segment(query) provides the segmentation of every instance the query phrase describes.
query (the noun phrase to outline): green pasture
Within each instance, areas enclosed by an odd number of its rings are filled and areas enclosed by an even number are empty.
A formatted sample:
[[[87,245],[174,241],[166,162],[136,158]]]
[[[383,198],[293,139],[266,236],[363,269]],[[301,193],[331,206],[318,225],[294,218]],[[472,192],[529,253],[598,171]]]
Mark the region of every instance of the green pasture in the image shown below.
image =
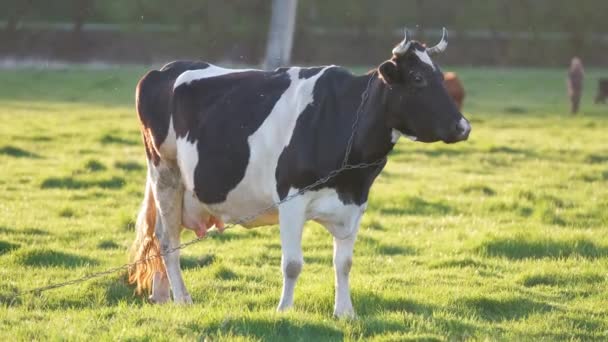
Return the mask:
[[[305,266],[297,287],[295,309],[288,313],[275,313],[281,290],[279,233],[276,226],[251,230],[235,228],[185,249],[182,258],[185,279],[195,303],[191,306],[153,306],[134,294],[123,273],[12,300],[17,292],[74,278],[125,263],[133,234],[134,219],[144,191],[145,161],[133,104],[134,87],[145,67],[118,67],[101,70],[74,68],[59,70],[0,70],[0,335],[5,340],[242,340],[316,341],[325,340],[528,340],[608,340],[608,106],[593,105],[597,76],[608,76],[608,70],[587,70],[585,95],[579,116],[568,115],[564,70],[456,68],[467,89],[465,112],[474,127],[469,141],[455,145],[414,143],[403,139],[389,157],[389,163],[372,188],[369,209],[362,222],[350,279],[358,319],[338,321],[332,317],[333,297],[332,242],[330,235],[316,223],[307,225],[304,235]],[[194,239],[194,233],[184,232],[183,239]]]

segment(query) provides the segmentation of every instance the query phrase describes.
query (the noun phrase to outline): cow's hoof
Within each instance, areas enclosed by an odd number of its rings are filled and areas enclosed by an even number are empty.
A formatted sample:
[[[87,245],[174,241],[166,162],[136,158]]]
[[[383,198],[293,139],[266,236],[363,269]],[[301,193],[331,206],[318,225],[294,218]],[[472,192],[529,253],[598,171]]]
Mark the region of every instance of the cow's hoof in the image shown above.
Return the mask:
[[[162,304],[167,303],[170,299],[170,297],[168,296],[158,296],[150,295],[148,298],[149,303],[154,304]]]
[[[333,314],[335,318],[342,319],[356,319],[356,315],[354,309],[351,307],[346,309],[341,310],[335,309]]]
[[[174,300],[175,304],[182,305],[187,305],[194,304],[190,295],[187,295],[180,298],[175,298]]]
[[[276,311],[279,312],[283,312],[287,311],[291,309],[293,305],[291,304],[286,304],[280,303],[277,308]]]

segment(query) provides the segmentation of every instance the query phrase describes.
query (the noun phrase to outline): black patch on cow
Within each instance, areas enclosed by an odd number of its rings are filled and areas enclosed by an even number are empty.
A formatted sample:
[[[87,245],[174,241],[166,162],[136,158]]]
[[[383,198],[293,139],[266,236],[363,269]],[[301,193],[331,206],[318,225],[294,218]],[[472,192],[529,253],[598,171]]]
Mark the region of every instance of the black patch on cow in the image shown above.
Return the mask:
[[[248,139],[261,125],[290,84],[289,76],[284,69],[269,72],[251,71],[234,73],[192,81],[186,85],[180,85],[174,92],[174,125],[178,137],[187,136],[189,142],[197,141],[198,161],[194,174],[195,192],[199,200],[208,204],[220,203],[226,200],[227,195],[244,177],[250,154]]]
[[[299,71],[298,78],[301,79],[307,79],[312,77],[319,73],[325,67],[311,67],[309,68],[303,68]]]
[[[168,133],[171,103],[174,83],[178,76],[188,70],[204,69],[208,67],[208,63],[197,61],[174,61],[162,67],[160,71],[156,70],[152,70],[142,77],[137,86],[136,93],[136,105],[138,113],[142,126],[142,132],[148,158],[157,163],[159,158],[153,146],[159,147],[165,139]]]
[[[351,132],[354,118],[361,101],[361,96],[372,76],[355,77],[342,68],[330,68],[317,81],[313,91],[313,103],[307,106],[298,119],[290,142],[280,155],[276,171],[277,189],[280,199],[286,198],[291,187],[300,189],[327,175],[333,170],[340,168]],[[350,156],[349,163],[361,162],[365,158],[381,158],[393,148],[390,142],[390,129],[382,126],[382,118],[376,112],[364,111],[361,115],[357,138]],[[367,201],[368,193],[373,181],[380,171],[381,167],[368,168],[346,171],[316,188],[335,188],[342,202],[360,204]],[[368,138],[373,138],[366,143],[360,143]]]

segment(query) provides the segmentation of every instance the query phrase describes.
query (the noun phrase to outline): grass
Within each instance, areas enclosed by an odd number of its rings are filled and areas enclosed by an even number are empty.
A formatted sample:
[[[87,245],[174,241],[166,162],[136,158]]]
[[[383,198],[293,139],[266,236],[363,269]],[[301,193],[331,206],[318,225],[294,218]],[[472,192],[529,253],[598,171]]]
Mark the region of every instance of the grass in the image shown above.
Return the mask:
[[[374,187],[356,247],[351,282],[358,319],[352,321],[332,319],[333,283],[331,236],[319,226],[311,223],[304,232],[305,266],[296,291],[296,306],[290,313],[274,313],[281,291],[279,235],[277,228],[234,229],[187,248],[182,256],[185,279],[196,304],[188,307],[150,305],[135,295],[121,273],[36,295],[28,295],[11,303],[12,295],[20,291],[71,279],[125,263],[133,235],[133,221],[144,192],[145,162],[133,106],[134,85],[145,68],[126,67],[103,70],[21,70],[0,72],[0,311],[0,336],[13,340],[83,339],[166,340],[398,340],[608,340],[608,139],[608,107],[592,105],[595,80],[607,70],[587,70],[588,80],[580,116],[567,115],[563,70],[457,68],[467,88],[466,112],[474,127],[469,142],[453,145],[400,142]],[[188,231],[183,239],[195,237]]]

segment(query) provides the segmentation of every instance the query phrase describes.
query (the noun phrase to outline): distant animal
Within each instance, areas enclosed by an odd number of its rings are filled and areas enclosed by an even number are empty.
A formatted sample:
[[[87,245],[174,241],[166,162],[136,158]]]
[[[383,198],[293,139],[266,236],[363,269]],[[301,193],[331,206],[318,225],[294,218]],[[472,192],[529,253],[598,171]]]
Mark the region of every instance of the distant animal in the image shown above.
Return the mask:
[[[605,103],[607,98],[608,98],[608,78],[603,78],[598,81],[598,92],[595,99],[595,103]]]
[[[582,62],[580,58],[574,57],[571,62],[568,72],[567,86],[568,90],[568,94],[571,104],[571,113],[575,114],[579,111],[580,101],[582,95],[584,75],[584,70]]]
[[[456,104],[459,110],[462,110],[464,100],[465,96],[465,91],[462,83],[455,72],[446,72],[444,75],[444,85],[449,95],[453,100]]]
[[[133,260],[140,263],[130,268],[130,282],[137,284],[138,293],[151,291],[150,301],[156,303],[168,302],[171,290],[175,303],[192,303],[181,274],[179,251],[166,253],[180,245],[181,226],[194,230],[201,236],[214,225],[221,229],[224,223],[239,223],[248,228],[279,223],[282,255],[283,290],[277,310],[285,310],[293,306],[295,284],[303,267],[302,232],[306,220],[320,222],[333,236],[336,290],[334,312],[338,317],[354,315],[349,286],[354,244],[371,186],[385,164],[387,155],[402,134],[413,141],[454,143],[468,139],[471,126],[451,100],[442,84],[443,76],[431,56],[442,52],[447,48],[446,29],[438,45],[428,48],[406,36],[392,51],[392,56],[367,75],[357,76],[338,66],[280,68],[273,71],[246,69],[226,69],[203,62],[176,61],[149,72],[139,81],[136,91],[136,105],[147,156],[148,169],[145,196],[137,221]],[[360,107],[360,114],[347,164],[381,162],[371,167],[347,170],[251,221],[243,222],[238,220],[282,200],[340,167],[343,163],[356,114]],[[149,259],[163,252],[162,259]]]

